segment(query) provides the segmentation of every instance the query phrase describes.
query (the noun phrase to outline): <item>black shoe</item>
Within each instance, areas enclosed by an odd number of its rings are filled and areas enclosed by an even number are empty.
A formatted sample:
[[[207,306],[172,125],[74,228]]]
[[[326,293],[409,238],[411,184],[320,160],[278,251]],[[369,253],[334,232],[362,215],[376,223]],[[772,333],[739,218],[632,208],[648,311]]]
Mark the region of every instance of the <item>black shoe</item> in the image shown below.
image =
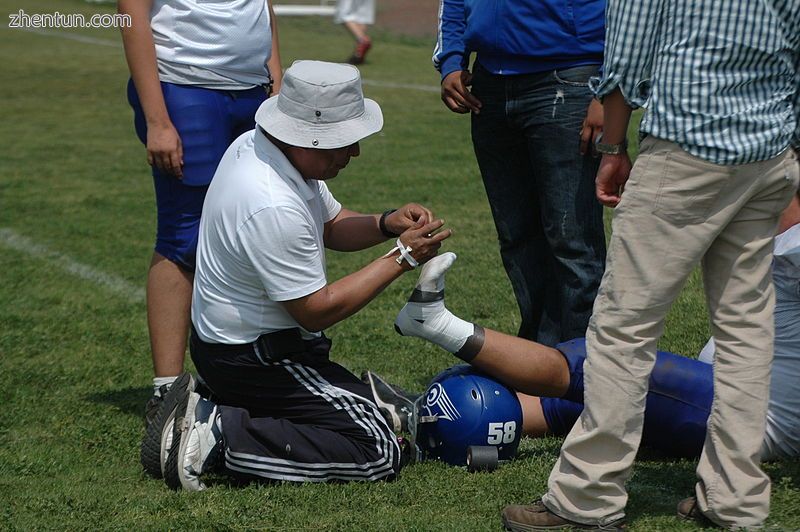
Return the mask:
[[[194,389],[195,383],[191,373],[185,372],[170,385],[164,385],[159,388],[160,395],[154,395],[148,402],[145,408],[145,433],[141,443],[140,452],[140,461],[145,472],[155,478],[162,478],[164,461],[171,445],[171,439],[165,440],[162,436],[165,432],[165,427],[174,423],[175,410],[177,405],[175,391],[182,389]]]
[[[163,401],[163,398],[166,394],[169,388],[168,383],[159,387],[158,391],[148,400],[145,406],[144,425],[146,430],[154,422],[159,408]]]
[[[361,374],[361,380],[370,387],[374,400],[388,423],[395,433],[403,432],[410,433],[410,419],[414,415],[416,399],[420,396],[410,393],[400,388],[390,384],[378,375],[369,370]]]

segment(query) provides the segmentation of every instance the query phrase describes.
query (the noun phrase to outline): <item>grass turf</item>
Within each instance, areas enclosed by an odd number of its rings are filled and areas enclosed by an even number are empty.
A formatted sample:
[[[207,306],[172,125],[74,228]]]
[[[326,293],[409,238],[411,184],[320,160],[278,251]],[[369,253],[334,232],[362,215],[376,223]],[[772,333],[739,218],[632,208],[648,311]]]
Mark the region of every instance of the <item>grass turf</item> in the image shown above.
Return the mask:
[[[409,467],[398,482],[342,485],[235,485],[220,477],[209,491],[198,494],[174,493],[143,475],[137,462],[142,408],[149,394],[151,371],[142,295],[155,225],[152,185],[124,95],[127,72],[116,30],[57,30],[57,36],[1,28],[0,33],[0,96],[4,119],[0,137],[0,402],[0,529],[160,529],[171,528],[375,530],[498,530],[500,510],[505,504],[529,501],[542,493],[560,444],[555,438],[524,442],[518,459],[490,474],[472,474],[434,462]],[[457,231],[445,247],[460,255],[450,277],[449,304],[456,313],[511,334],[518,324],[515,304],[499,258],[494,229],[469,139],[468,119],[446,112],[435,92],[367,83],[365,92],[384,107],[385,131],[362,144],[362,155],[330,186],[339,199],[352,209],[376,212],[413,200],[428,204]],[[433,374],[454,363],[454,358],[424,342],[397,336],[390,325],[415,280],[412,274],[395,283],[359,314],[328,331],[335,343],[334,358],[355,372],[370,368],[407,388],[421,390]],[[630,483],[629,521],[634,530],[693,529],[674,518],[674,503],[692,491],[694,462],[664,461],[645,456],[637,464]],[[367,80],[437,87],[438,79],[430,65],[431,42],[381,35],[362,74]],[[327,19],[282,19],[279,24],[285,66],[295,58],[344,59],[352,46],[346,34]],[[697,353],[708,333],[699,277],[694,274],[671,313],[661,348],[682,353]],[[797,461],[766,466],[774,481],[771,526],[780,529],[800,529],[800,468]],[[382,248],[354,254],[330,254],[329,277],[337,279],[383,253]],[[94,12],[101,9],[73,0],[25,0],[26,12]],[[0,0],[4,13],[16,12],[21,5]],[[65,39],[64,33],[88,37],[99,43]]]

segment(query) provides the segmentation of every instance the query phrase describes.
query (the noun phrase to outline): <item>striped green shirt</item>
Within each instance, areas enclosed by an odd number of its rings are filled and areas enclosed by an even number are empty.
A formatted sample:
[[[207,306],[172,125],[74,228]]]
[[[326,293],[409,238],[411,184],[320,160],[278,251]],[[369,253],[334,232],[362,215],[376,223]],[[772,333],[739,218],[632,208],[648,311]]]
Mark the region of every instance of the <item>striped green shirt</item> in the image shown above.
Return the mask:
[[[630,106],[646,108],[640,132],[674,142],[693,155],[717,164],[740,164],[764,160],[777,156],[800,136],[800,0],[608,0],[606,15],[607,28],[605,59],[602,78],[594,78],[592,86],[599,98],[619,88]]]

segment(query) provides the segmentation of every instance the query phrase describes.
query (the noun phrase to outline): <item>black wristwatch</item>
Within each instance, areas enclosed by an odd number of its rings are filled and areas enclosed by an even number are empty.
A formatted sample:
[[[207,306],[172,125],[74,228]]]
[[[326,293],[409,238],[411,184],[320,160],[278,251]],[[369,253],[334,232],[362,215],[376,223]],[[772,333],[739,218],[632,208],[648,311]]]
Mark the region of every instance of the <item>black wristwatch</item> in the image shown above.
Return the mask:
[[[389,231],[386,225],[386,220],[387,216],[395,212],[398,209],[391,209],[382,213],[379,220],[379,228],[383,235],[389,238],[398,238],[399,234]]]

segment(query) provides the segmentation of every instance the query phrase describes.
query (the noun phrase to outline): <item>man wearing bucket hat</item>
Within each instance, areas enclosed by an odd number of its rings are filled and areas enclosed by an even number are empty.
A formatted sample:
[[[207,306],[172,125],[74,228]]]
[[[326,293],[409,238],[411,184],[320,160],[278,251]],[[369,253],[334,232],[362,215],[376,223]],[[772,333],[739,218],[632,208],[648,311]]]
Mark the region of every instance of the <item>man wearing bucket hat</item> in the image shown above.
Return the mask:
[[[372,399],[369,388],[343,367],[328,360],[331,343],[321,331],[357,312],[404,272],[432,258],[451,232],[425,208],[415,203],[380,215],[364,215],[343,208],[326,187],[325,180],[335,177],[359,151],[359,141],[383,128],[382,112],[376,102],[363,98],[359,71],[353,66],[301,60],[285,72],[281,94],[263,103],[256,114],[257,128],[237,138],[224,155],[207,194],[201,221],[192,309],[191,355],[198,372],[213,394],[213,402],[193,392],[193,377],[186,372],[173,386],[163,404],[161,446],[165,481],[174,489],[204,490],[200,475],[223,459],[226,472],[250,478],[305,482],[390,479],[396,475],[401,460],[398,442]],[[395,245],[367,266],[330,284],[327,280],[324,247],[346,252],[364,249],[388,240]]]

